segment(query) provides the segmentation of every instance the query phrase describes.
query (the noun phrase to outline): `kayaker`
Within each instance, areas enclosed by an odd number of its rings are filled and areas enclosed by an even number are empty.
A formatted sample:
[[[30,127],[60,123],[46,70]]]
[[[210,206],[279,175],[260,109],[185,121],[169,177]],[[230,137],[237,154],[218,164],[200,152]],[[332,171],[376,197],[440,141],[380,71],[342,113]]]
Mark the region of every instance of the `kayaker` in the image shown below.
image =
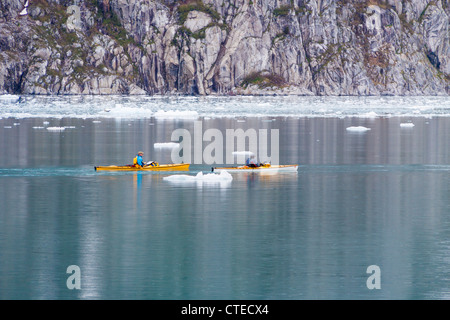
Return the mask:
[[[133,165],[138,166],[139,166],[143,167],[145,163],[144,164],[143,157],[144,153],[141,151],[139,151],[135,158],[133,160]]]
[[[260,166],[257,162],[254,155],[251,155],[251,157],[247,159],[246,164],[249,167],[258,167]]]

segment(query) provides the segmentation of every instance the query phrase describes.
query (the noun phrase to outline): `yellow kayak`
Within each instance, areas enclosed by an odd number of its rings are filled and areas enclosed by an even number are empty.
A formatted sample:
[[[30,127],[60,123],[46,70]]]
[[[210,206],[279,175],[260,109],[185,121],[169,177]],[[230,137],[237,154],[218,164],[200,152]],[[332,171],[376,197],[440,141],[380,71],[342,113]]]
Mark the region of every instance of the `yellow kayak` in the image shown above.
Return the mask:
[[[224,171],[233,172],[297,172],[298,168],[298,165],[276,165],[264,164],[258,167],[254,167],[243,165],[245,166],[231,167],[213,167],[212,170],[214,172],[220,172]]]
[[[131,165],[125,165],[119,166],[115,165],[105,166],[98,166],[94,167],[96,171],[185,171],[189,170],[190,164],[181,163],[179,164],[164,164],[153,166],[149,165],[143,167]]]

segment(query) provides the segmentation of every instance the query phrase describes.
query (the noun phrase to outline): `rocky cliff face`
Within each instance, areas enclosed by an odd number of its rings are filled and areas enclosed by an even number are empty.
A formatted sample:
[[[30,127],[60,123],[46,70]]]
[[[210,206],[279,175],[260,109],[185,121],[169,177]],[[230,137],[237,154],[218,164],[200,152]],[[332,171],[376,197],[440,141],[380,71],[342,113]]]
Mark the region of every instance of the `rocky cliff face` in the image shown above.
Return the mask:
[[[0,0],[0,93],[57,94],[262,94],[268,93],[314,95],[448,95],[450,91],[449,0],[340,0],[127,0]]]

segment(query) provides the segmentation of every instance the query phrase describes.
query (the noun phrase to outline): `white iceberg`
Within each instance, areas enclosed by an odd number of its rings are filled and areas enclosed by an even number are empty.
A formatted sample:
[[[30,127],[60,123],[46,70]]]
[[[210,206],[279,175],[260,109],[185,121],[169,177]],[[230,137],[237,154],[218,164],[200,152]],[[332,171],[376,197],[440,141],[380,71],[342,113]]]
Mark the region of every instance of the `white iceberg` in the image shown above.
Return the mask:
[[[254,155],[254,153],[250,151],[236,151],[232,152],[233,155],[238,156],[249,156]]]
[[[413,123],[402,123],[401,122],[400,127],[405,128],[411,128],[415,126]]]
[[[170,149],[177,148],[179,145],[179,143],[172,142],[168,142],[166,143],[154,143],[154,148],[159,149]]]
[[[60,131],[64,131],[65,129],[65,127],[47,127],[47,130],[50,131],[55,131],[53,132],[57,131],[56,132]]]
[[[4,95],[0,95],[0,102],[17,103],[20,97],[21,96],[10,94],[6,94]]]
[[[197,182],[204,183],[202,182],[211,183],[223,183],[223,182],[227,183],[233,181],[232,175],[226,171],[222,171],[222,172],[218,174],[214,173],[202,174],[204,173],[200,172],[196,175],[186,175],[182,174],[167,176],[162,179],[171,182],[183,183],[188,182]]]
[[[162,110],[158,110],[158,111],[154,113],[154,117],[158,119],[191,119],[196,120],[199,116],[199,114],[195,111],[190,111],[170,110],[166,111]]]
[[[372,129],[362,126],[350,126],[352,127],[347,127],[346,130],[352,132],[365,132],[370,130]]]
[[[376,112],[372,111],[361,115],[362,118],[374,118],[378,117],[378,114]]]
[[[116,104],[114,108],[105,107],[103,110],[104,113],[108,113],[108,117],[122,118],[127,119],[134,119],[151,118],[152,114],[151,110],[147,108],[134,106],[124,106],[121,104]]]

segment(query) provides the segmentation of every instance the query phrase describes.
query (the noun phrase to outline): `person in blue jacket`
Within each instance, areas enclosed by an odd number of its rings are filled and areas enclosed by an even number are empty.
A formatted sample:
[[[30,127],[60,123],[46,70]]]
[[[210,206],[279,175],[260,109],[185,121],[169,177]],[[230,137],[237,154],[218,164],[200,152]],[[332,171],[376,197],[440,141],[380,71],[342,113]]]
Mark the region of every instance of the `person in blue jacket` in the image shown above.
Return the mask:
[[[139,151],[135,158],[133,160],[133,165],[138,166],[139,166],[143,167],[145,163],[144,164],[143,157],[144,153],[141,151]]]

